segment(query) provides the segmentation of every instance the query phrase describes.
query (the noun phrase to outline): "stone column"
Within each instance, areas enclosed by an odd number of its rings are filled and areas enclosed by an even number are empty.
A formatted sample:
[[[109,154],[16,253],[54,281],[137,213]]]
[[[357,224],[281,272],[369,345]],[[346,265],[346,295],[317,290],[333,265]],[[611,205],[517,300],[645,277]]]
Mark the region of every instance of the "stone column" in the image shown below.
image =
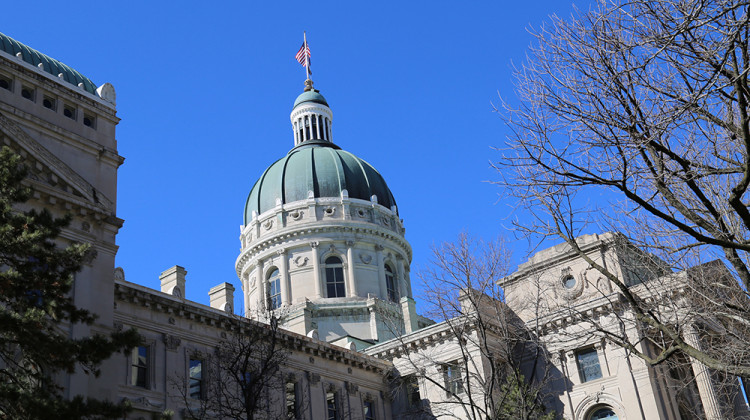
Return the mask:
[[[555,354],[553,352],[553,364],[556,358],[565,379],[566,378],[572,383],[571,374],[568,362],[570,361],[574,354],[571,352],[560,351]],[[569,409],[569,413],[570,419],[574,419],[575,417],[574,409],[570,392],[570,387],[566,386],[564,386],[567,402],[568,403],[564,405]]]
[[[277,253],[281,261],[280,266],[280,282],[281,290],[282,305],[289,306],[291,303],[291,293],[288,264],[287,251],[285,250],[278,250]]]
[[[266,288],[265,281],[263,273],[263,261],[259,259],[257,262],[257,266],[256,279],[258,286],[257,288],[258,292],[257,299],[258,297],[258,309],[262,312],[266,312],[266,300],[265,298],[266,294],[265,290]]]
[[[408,293],[404,276],[404,269],[403,265],[404,259],[400,254],[396,256],[397,264],[397,272],[398,274],[397,285],[400,297],[408,297]]]
[[[313,276],[315,285],[316,295],[315,297],[319,299],[324,296],[323,290],[323,286],[321,281],[320,266],[318,251],[319,242],[315,241],[310,243],[312,251]]]
[[[347,251],[348,269],[349,297],[356,297],[358,293],[355,279],[354,274],[354,249],[353,249],[355,242],[353,241],[346,241]]]
[[[694,375],[696,379],[696,383],[707,420],[720,420],[723,418],[720,411],[715,388],[709,369],[699,361],[691,357],[690,360]],[[685,329],[683,336],[686,343],[700,351],[701,345],[698,333],[693,325],[688,325]]]
[[[378,281],[380,288],[380,298],[387,301],[387,290],[386,283],[384,266],[383,253],[384,247],[380,245],[375,245],[377,266],[378,270]]]

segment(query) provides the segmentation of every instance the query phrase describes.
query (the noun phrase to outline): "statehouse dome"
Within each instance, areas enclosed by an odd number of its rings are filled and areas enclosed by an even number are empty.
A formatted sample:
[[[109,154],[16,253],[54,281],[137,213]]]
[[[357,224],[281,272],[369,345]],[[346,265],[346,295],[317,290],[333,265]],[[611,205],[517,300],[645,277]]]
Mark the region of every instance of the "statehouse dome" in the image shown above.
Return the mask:
[[[251,221],[253,212],[260,214],[275,207],[278,199],[283,204],[308,199],[310,191],[315,198],[341,198],[343,189],[347,191],[349,198],[371,200],[371,196],[377,196],[377,203],[389,209],[396,205],[395,200],[383,177],[372,165],[328,141],[312,139],[302,142],[269,167],[255,184],[248,197],[245,207],[244,220],[245,224]]]

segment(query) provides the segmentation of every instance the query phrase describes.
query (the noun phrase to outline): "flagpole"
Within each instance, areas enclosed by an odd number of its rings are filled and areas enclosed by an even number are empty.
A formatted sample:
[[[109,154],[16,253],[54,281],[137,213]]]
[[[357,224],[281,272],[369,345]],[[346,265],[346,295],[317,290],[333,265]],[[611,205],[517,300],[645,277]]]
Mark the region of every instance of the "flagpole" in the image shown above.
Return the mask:
[[[304,50],[306,74],[306,79],[310,81],[310,70],[309,55],[310,55],[306,39],[306,31],[303,31],[304,46]]]

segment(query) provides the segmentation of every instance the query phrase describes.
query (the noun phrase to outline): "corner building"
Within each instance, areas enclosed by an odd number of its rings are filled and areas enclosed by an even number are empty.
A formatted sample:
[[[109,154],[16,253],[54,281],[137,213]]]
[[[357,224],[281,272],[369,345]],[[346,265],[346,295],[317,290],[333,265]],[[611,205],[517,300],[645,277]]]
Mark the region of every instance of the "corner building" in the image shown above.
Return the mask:
[[[236,263],[237,274],[241,279],[247,318],[256,318],[270,310],[278,313],[289,330],[353,349],[361,349],[405,333],[409,333],[429,324],[428,320],[417,315],[409,277],[412,251],[404,236],[404,229],[394,197],[380,173],[370,164],[336,145],[332,139],[332,112],[322,94],[307,80],[304,92],[295,101],[290,118],[293,130],[294,147],[285,156],[269,166],[254,185],[247,199],[240,238],[241,251]]]

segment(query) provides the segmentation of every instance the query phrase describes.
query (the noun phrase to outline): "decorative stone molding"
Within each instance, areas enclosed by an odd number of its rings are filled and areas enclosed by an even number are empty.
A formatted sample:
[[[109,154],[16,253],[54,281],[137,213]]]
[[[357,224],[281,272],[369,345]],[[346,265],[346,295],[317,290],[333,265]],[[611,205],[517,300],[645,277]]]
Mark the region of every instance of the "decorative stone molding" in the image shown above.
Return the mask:
[[[265,230],[270,230],[273,226],[274,222],[273,219],[269,219],[265,221],[262,225]]]
[[[305,256],[297,256],[291,261],[298,267],[302,267],[306,266],[309,260],[309,258]]]
[[[336,211],[336,207],[332,206],[329,206],[324,209],[324,215],[328,217],[332,217],[334,216]]]
[[[320,382],[321,378],[319,374],[316,373],[306,372],[307,378],[311,385],[316,385]]]
[[[318,248],[319,245],[319,241],[313,241],[311,242],[310,243],[310,247],[314,249]]]
[[[345,381],[345,388],[349,394],[350,395],[356,395],[359,390],[359,388],[357,384],[352,383],[348,381]]]
[[[301,219],[303,217],[304,213],[302,210],[295,210],[290,213],[289,214],[289,215],[292,219],[296,221]]]
[[[368,265],[372,262],[373,256],[367,253],[360,253],[359,256],[361,262],[367,265]]]
[[[174,351],[179,347],[181,343],[181,339],[172,335],[167,334],[163,334],[163,341],[165,345],[168,350]]]
[[[125,280],[125,276],[124,269],[121,267],[116,267],[114,270],[114,279],[117,281],[123,281]]]
[[[356,242],[352,240],[348,240],[344,242],[347,247],[351,247],[354,246]]]

